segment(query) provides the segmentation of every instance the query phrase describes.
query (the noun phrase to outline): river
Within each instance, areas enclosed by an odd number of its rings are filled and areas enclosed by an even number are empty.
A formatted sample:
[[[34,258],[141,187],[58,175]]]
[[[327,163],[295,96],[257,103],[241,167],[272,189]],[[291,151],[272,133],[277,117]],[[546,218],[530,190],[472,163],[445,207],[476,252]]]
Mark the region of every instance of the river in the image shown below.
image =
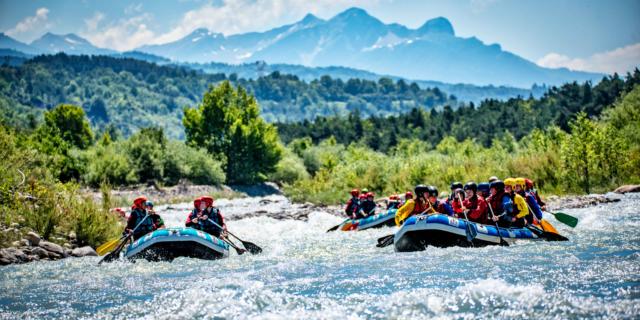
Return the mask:
[[[265,251],[259,255],[237,255],[233,251],[228,259],[211,261],[181,258],[171,262],[119,262],[97,266],[98,257],[75,258],[0,267],[0,319],[87,318],[114,319],[134,318],[193,319],[211,318],[258,319],[330,319],[507,318],[542,319],[607,318],[640,318],[640,194],[628,194],[618,203],[562,211],[580,218],[580,223],[574,230],[562,225],[551,217],[547,217],[570,242],[521,242],[509,247],[427,249],[423,252],[394,253],[393,247],[375,248],[376,238],[394,232],[392,228],[355,232],[324,233],[326,229],[340,222],[342,218],[323,212],[312,212],[306,220],[277,220],[266,217],[239,219],[247,208],[257,206],[270,210],[286,210],[289,202],[252,199],[220,200],[220,207],[229,217],[228,228],[237,235],[261,246]],[[177,226],[183,223],[189,204],[157,207],[169,225]]]

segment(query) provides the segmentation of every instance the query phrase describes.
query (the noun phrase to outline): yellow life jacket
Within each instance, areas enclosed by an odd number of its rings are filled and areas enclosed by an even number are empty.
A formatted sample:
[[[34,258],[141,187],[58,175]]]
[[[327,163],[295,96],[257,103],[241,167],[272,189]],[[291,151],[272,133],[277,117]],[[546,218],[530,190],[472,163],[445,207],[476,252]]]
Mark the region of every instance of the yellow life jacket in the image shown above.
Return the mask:
[[[405,204],[398,209],[395,216],[395,221],[396,225],[400,226],[413,212],[415,205],[415,201],[414,199],[410,199],[405,202]]]
[[[515,204],[518,211],[518,213],[515,218],[522,218],[530,214],[528,205],[527,205],[526,201],[521,195],[517,194],[515,194],[514,200],[514,204]]]

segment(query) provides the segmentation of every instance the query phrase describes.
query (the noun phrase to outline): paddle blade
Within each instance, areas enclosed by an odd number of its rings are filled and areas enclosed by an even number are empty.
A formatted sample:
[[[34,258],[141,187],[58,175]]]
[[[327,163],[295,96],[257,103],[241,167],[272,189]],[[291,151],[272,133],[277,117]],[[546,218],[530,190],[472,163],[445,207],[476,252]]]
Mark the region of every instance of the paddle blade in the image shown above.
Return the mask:
[[[116,238],[118,239],[113,239],[103,244],[96,249],[96,253],[100,256],[102,256],[114,250],[119,244],[121,240],[121,238]]]
[[[337,230],[340,226],[342,224],[338,224],[340,225],[337,225],[327,230],[326,232],[331,232]]]
[[[263,251],[262,248],[261,248],[255,244],[247,241],[241,241],[244,247],[252,254],[258,254],[262,252]]]
[[[474,240],[477,235],[477,231],[473,225],[471,223],[467,222],[466,233],[467,240],[468,242],[472,242]]]
[[[575,228],[579,222],[578,218],[569,215],[561,212],[556,212],[558,213],[554,213],[554,217],[559,221],[573,228]]]
[[[394,234],[392,234],[378,239],[378,243],[376,246],[381,248],[384,247],[388,246],[394,243]]]

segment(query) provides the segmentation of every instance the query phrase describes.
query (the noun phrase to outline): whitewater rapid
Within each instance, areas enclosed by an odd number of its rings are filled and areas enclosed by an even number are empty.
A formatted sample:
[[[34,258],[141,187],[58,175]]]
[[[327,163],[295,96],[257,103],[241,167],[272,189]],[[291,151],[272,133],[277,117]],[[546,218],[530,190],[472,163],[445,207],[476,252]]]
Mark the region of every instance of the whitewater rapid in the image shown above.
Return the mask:
[[[316,211],[308,215],[308,220],[278,220],[267,217],[242,218],[244,213],[257,206],[268,212],[287,211],[292,205],[282,198],[272,197],[217,201],[228,219],[228,228],[240,237],[260,245],[265,251],[259,255],[236,255],[233,251],[228,259],[213,261],[181,258],[171,262],[119,262],[97,266],[97,257],[75,258],[0,267],[0,319],[85,318],[118,319],[140,318],[185,319],[217,318],[242,319],[312,319],[521,318],[530,319],[553,318],[638,318],[640,314],[640,194],[623,195],[621,202],[581,209],[561,210],[580,219],[578,227],[571,229],[546,216],[570,242],[521,242],[509,247],[461,248],[429,248],[423,252],[395,253],[392,246],[382,249],[375,247],[377,238],[391,233],[396,229],[386,228],[355,232],[324,232],[343,219],[331,213]],[[182,225],[190,204],[157,207],[169,227]]]

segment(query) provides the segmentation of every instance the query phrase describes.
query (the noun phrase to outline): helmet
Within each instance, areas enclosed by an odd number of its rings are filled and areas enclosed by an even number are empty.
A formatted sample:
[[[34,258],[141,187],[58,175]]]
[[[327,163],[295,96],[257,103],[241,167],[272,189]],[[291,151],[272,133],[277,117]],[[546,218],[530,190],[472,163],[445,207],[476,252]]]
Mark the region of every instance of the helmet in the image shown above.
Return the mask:
[[[405,194],[405,199],[409,199],[413,197],[413,195],[411,191],[407,191]]]
[[[352,189],[350,193],[353,196],[358,196],[360,193],[358,189]]]
[[[152,201],[146,201],[145,206],[152,207],[154,207],[154,205]]]
[[[372,192],[367,192],[366,195],[367,198],[372,197],[374,197],[374,193]]]
[[[484,193],[489,193],[490,189],[490,184],[486,182],[481,182],[483,183],[478,184],[477,189],[479,191],[486,192]]]
[[[426,193],[429,191],[427,186],[425,185],[419,184],[421,185],[417,185],[414,189],[414,191],[417,197],[419,197]]]
[[[358,198],[361,200],[367,199],[366,198],[366,193],[361,193],[363,194],[360,194]]]
[[[504,181],[504,185],[507,186],[514,187],[516,183],[515,184],[515,179],[513,178],[506,178]]]
[[[500,180],[496,180],[496,181],[490,183],[490,188],[494,188],[498,191],[504,191],[505,185],[505,183],[504,182]]]
[[[472,181],[468,181],[464,186],[464,190],[471,190],[475,193],[478,189],[478,185],[474,182]]]
[[[522,187],[523,189],[525,185],[525,179],[521,177],[517,178],[515,178],[514,181],[515,181],[515,185],[518,185]]]
[[[397,194],[394,194],[390,196],[389,199],[392,200],[398,200],[399,198]]]
[[[463,186],[461,182],[452,182],[450,186],[450,189],[453,190],[460,188],[461,190],[463,187]]]
[[[496,176],[492,176],[488,179],[489,183],[499,180]]]
[[[146,197],[142,196],[135,199],[134,198],[133,205],[136,207],[141,207],[146,203],[147,199]]]
[[[362,188],[361,192],[365,194],[368,193],[368,189],[366,188]]]
[[[198,198],[194,199],[194,206],[195,208],[199,208],[202,201],[202,199],[201,198]]]
[[[534,184],[534,182],[532,180],[525,178],[525,185],[527,189],[532,189]]]
[[[212,206],[214,201],[214,198],[209,196],[204,196],[200,198],[201,200],[201,201],[205,202],[207,206]]]
[[[429,196],[433,197],[437,197],[439,194],[438,190],[434,185],[433,187],[432,185],[428,187],[428,192]]]

